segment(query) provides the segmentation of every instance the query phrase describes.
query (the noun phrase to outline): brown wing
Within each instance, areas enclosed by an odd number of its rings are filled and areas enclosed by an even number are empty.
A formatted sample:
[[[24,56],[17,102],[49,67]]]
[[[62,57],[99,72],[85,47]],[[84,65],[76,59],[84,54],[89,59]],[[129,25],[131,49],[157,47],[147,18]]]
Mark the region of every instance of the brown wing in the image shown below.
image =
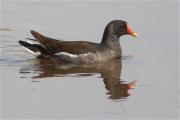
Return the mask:
[[[89,52],[94,52],[100,50],[104,49],[103,48],[100,44],[90,42],[80,41],[62,41],[46,37],[37,32],[31,30],[31,34],[35,37],[36,40],[42,44],[44,48],[46,48],[49,53],[54,54],[60,52],[67,52],[73,54],[81,54]]]

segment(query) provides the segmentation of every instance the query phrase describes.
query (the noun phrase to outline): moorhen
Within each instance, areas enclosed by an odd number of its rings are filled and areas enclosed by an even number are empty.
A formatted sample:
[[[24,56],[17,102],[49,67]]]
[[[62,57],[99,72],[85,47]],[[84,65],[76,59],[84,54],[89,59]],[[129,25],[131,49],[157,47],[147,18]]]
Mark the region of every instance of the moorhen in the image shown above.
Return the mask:
[[[45,36],[35,31],[31,30],[31,34],[33,35],[35,39],[27,38],[27,41],[21,41],[20,39],[19,44],[21,45],[27,50],[31,53],[39,58],[48,59],[57,59],[66,61],[74,63],[91,63],[105,61],[115,58],[121,57],[122,56],[122,52],[121,47],[119,42],[119,38],[123,35],[127,35],[128,34],[137,37],[137,34],[134,32],[132,30],[128,25],[126,21],[120,20],[114,20],[109,23],[108,24],[105,28],[102,40],[100,43],[96,43],[84,41],[66,41],[58,40],[51,38]]]

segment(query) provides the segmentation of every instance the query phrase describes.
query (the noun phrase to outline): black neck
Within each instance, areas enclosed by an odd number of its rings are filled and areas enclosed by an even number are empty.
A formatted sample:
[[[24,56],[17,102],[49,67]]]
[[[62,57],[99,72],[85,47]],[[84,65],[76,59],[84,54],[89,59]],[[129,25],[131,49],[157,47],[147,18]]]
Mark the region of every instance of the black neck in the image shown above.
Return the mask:
[[[105,30],[101,43],[101,44],[114,48],[112,47],[117,47],[115,48],[120,47],[119,40],[119,38],[111,33],[110,32],[106,32]]]

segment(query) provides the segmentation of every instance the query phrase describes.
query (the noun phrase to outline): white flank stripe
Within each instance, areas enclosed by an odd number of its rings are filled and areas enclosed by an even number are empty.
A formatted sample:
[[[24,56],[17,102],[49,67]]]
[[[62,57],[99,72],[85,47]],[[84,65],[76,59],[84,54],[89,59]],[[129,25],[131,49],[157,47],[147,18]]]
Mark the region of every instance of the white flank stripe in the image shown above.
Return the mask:
[[[69,53],[65,52],[61,52],[59,53],[54,54],[57,55],[62,55],[70,57],[78,57],[79,55]]]

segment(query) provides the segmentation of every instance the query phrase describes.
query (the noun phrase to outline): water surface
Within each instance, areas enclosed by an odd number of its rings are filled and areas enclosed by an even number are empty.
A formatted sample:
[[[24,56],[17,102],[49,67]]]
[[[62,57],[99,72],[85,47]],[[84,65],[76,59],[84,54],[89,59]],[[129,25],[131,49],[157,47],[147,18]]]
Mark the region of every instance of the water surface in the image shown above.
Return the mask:
[[[94,119],[149,119],[178,119],[178,92],[178,51],[179,53],[178,44],[178,1],[154,2],[150,1],[146,2],[139,1],[93,2],[59,2],[55,1],[23,2],[8,2],[2,1],[2,9],[0,35],[0,50],[1,54],[0,58],[1,76],[1,110],[2,118],[7,119],[13,118],[16,119],[65,119],[69,118]],[[18,40],[28,37],[32,37],[29,32],[31,29],[36,30],[50,37],[73,41],[80,40],[96,42],[100,42],[105,25],[110,21],[116,19],[120,19],[127,20],[130,26],[139,34],[139,38],[135,39],[129,36],[123,36],[120,41],[123,51],[123,58],[109,61],[101,64],[85,65],[78,66],[74,65],[64,65],[44,60],[39,60],[27,52],[18,44]]]

